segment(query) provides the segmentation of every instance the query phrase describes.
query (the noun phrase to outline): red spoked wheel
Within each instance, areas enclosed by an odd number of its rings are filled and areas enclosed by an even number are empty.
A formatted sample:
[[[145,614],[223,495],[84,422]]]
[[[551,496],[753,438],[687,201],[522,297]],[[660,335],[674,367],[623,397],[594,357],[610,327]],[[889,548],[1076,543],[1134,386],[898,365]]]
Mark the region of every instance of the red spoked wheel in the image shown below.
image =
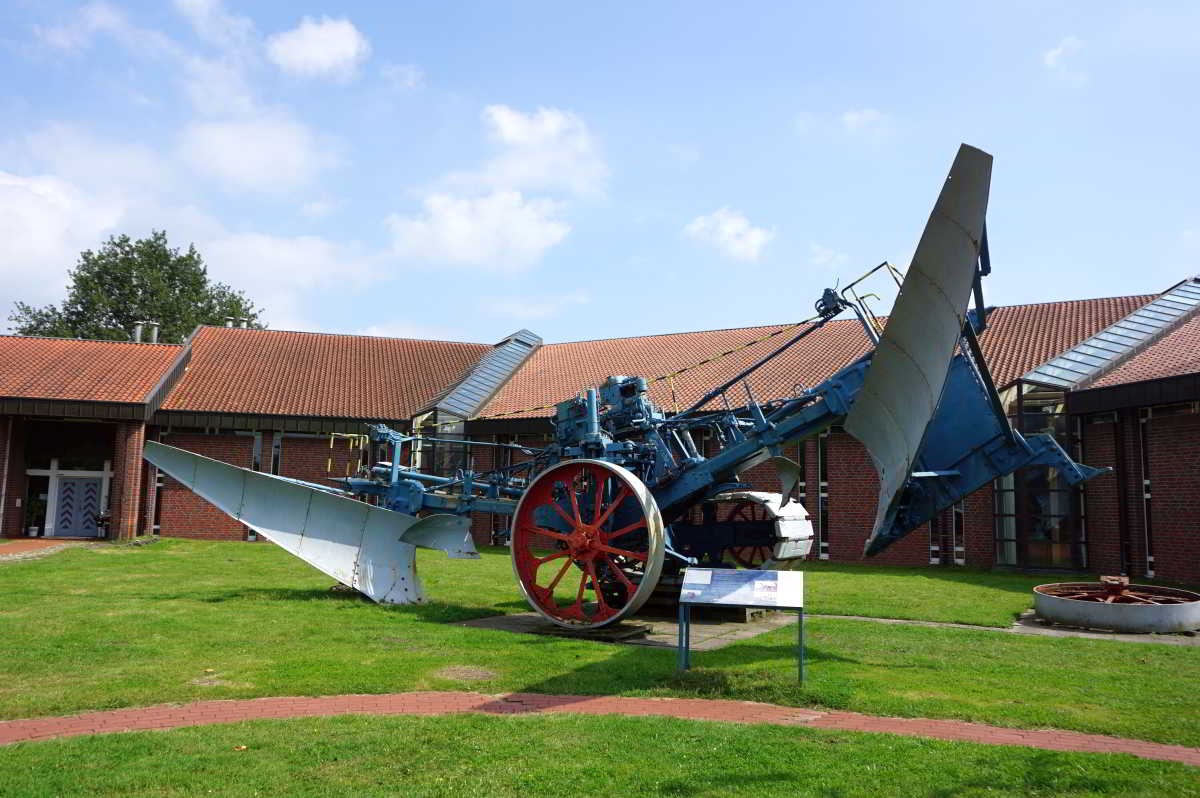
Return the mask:
[[[656,502],[642,481],[623,467],[602,460],[582,459],[562,462],[538,474],[522,496],[513,519],[511,539],[514,572],[525,598],[536,611],[558,625],[574,628],[600,627],[636,612],[651,595],[661,572],[665,547],[664,526]]]
[[[735,546],[727,548],[724,553],[739,566],[748,569],[760,569],[773,558],[773,547],[768,545],[754,545],[752,546]],[[774,519],[762,504],[751,501],[740,501],[730,509],[726,517],[726,521],[767,521]]]

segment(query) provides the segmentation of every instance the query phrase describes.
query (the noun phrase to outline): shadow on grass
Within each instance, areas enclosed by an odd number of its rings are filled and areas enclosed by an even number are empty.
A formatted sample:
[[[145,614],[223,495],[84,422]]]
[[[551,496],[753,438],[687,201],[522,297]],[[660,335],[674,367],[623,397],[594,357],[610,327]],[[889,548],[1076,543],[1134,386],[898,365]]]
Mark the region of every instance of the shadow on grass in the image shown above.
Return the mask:
[[[330,601],[360,603],[371,603],[367,597],[357,591],[336,589],[332,588],[244,588],[207,594],[196,592],[171,596],[162,596],[164,600],[190,599],[207,603],[222,603],[232,601]]]
[[[189,600],[212,604],[231,602],[324,602],[374,605],[370,599],[357,591],[333,586],[325,588],[246,587],[234,590],[206,592],[199,590],[171,595],[155,595],[156,599],[163,601]],[[450,623],[498,615],[498,610],[508,609],[518,611],[528,610],[528,605],[519,599],[503,602],[494,602],[483,606],[473,607],[441,601],[429,601],[423,604],[401,605],[375,605],[385,612],[412,616],[417,620],[438,623]]]

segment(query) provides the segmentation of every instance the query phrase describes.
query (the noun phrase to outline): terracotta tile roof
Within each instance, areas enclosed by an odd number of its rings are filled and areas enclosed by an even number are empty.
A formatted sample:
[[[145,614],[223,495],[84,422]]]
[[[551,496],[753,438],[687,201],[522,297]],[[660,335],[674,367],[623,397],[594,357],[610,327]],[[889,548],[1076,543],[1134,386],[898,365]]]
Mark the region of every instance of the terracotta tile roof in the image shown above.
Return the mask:
[[[768,326],[543,345],[482,412],[480,416],[533,417],[550,415],[546,410],[518,412],[563,400],[616,374],[655,378],[780,329],[785,325]],[[1083,340],[1151,299],[1152,295],[1072,301],[996,308],[989,318],[989,327],[980,342],[998,387],[1003,386],[1036,365]],[[869,350],[865,334],[855,319],[832,321],[752,376],[751,386],[758,400],[789,397],[797,386],[814,386]],[[685,407],[794,335],[789,332],[674,378],[675,398],[667,381],[651,384],[652,399],[666,410]],[[732,389],[731,400],[741,404],[742,390]]]
[[[0,336],[0,396],[7,397],[129,403],[143,403],[182,349],[179,345],[14,336]]]
[[[1129,296],[1000,307],[989,315],[989,327],[981,338],[981,344],[997,387],[1002,387],[1032,369],[1093,335],[1154,299],[1156,295]]]
[[[163,410],[390,420],[407,419],[463,375],[491,346],[481,344],[202,326],[192,338],[192,357],[185,373],[163,404]]]
[[[1200,314],[1182,324],[1116,368],[1085,387],[1089,389],[1107,387],[1200,372]]]

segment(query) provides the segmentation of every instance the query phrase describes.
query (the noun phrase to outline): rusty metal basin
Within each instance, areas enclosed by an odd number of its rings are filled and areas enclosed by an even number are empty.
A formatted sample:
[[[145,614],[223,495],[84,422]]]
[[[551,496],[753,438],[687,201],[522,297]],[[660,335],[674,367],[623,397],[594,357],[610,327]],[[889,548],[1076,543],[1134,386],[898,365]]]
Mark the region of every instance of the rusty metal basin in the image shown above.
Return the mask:
[[[1040,619],[1061,625],[1136,633],[1178,633],[1200,629],[1200,593],[1158,586],[1137,585],[1107,578],[1101,582],[1043,584],[1034,588],[1034,609]]]

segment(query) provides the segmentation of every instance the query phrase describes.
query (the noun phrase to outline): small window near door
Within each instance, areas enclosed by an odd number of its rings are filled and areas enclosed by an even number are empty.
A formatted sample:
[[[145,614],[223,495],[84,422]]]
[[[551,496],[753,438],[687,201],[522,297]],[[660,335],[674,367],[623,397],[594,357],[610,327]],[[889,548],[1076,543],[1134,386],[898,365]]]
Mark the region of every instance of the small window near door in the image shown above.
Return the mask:
[[[39,535],[43,534],[48,503],[49,476],[28,476],[27,481],[27,489],[25,503],[24,525],[28,534]]]

